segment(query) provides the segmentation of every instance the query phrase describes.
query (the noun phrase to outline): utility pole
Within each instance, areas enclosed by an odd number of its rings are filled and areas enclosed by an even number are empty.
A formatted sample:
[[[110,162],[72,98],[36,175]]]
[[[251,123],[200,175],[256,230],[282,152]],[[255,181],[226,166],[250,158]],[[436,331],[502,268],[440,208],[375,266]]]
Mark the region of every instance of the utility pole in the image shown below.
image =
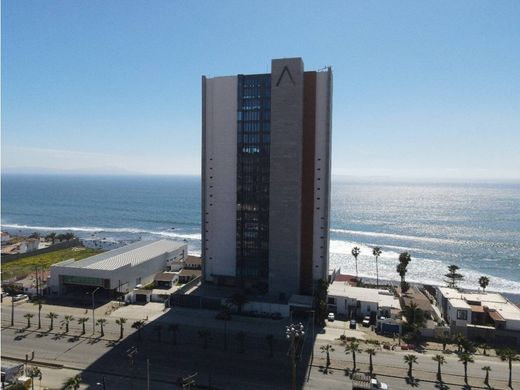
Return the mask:
[[[296,376],[297,354],[297,349],[301,338],[305,335],[303,323],[299,323],[297,324],[292,324],[286,327],[286,337],[290,343],[288,354],[289,356],[290,354],[292,372],[291,379],[291,389],[296,390]]]
[[[150,365],[149,358],[147,358],[147,386],[147,390],[150,390]]]
[[[96,292],[102,287],[97,287],[92,293],[92,318],[93,336],[95,333],[95,305],[94,296],[95,292]]]
[[[11,306],[11,327],[14,327],[14,296],[11,296],[12,305]]]

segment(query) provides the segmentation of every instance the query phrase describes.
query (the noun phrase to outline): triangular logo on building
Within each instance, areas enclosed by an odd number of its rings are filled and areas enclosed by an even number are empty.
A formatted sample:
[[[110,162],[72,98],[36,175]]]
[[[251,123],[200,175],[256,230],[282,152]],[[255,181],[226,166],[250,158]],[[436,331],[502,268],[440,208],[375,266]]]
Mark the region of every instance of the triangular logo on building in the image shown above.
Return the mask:
[[[291,82],[294,86],[295,84],[295,83],[288,67],[286,66],[284,66],[283,70],[276,84],[277,88],[280,85],[281,81],[285,74],[287,74],[290,79]]]

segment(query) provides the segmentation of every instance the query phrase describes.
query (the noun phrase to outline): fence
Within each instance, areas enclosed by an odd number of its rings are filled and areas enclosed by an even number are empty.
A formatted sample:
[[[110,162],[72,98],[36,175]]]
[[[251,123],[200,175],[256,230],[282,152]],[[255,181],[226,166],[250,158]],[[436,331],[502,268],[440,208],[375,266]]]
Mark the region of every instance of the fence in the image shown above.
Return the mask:
[[[57,250],[64,249],[72,247],[81,245],[79,239],[75,238],[75,239],[54,244],[48,247],[29,252],[9,255],[5,254],[1,254],[1,263],[4,264],[16,260],[24,258],[42,254],[52,252]]]

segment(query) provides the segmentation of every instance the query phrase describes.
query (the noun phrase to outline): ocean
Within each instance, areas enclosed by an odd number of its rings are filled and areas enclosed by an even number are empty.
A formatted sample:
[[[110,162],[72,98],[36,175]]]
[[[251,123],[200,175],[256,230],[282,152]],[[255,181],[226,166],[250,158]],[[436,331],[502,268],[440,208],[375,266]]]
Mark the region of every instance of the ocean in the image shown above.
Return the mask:
[[[442,284],[449,263],[458,265],[465,277],[461,287],[478,288],[478,277],[485,275],[490,278],[489,290],[513,293],[520,293],[520,183],[422,183],[332,179],[330,262],[331,267],[340,267],[343,273],[355,273],[354,261],[350,253],[353,246],[361,247],[358,265],[360,276],[375,277],[375,261],[371,253],[371,246],[381,246],[383,253],[379,262],[379,279],[399,280],[396,270],[399,253],[407,250],[412,256],[406,280],[421,283]],[[150,239],[163,237],[187,241],[192,254],[200,254],[200,179],[196,177],[168,176],[108,176],[2,175],[1,202],[1,229],[10,233],[55,232],[71,231],[81,238]]]

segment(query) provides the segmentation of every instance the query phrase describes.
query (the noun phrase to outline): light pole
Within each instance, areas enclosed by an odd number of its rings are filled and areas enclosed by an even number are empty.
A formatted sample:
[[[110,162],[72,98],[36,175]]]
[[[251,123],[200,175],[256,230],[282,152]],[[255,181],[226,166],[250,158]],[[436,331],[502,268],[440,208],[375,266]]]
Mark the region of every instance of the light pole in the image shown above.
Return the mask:
[[[303,323],[299,323],[297,324],[292,324],[286,327],[286,337],[290,343],[288,354],[290,356],[292,369],[292,380],[291,389],[296,390],[296,375],[297,353],[297,349],[300,343],[300,339],[305,335]]]
[[[95,307],[94,294],[102,287],[97,287],[96,289],[92,291],[92,317],[93,335],[95,334]]]

